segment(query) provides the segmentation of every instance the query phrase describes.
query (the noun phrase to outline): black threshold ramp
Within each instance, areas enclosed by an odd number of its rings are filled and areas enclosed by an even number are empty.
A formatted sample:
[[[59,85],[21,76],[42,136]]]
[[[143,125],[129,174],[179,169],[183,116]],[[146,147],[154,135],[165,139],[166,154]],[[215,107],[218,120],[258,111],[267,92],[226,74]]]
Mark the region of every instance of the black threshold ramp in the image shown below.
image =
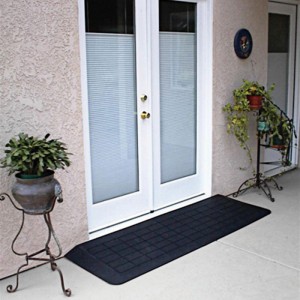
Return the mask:
[[[89,272],[111,284],[121,284],[172,261],[240,229],[268,215],[271,211],[263,208],[245,203],[220,195],[216,195],[193,204],[165,214],[99,238],[80,244],[67,253],[65,257]]]

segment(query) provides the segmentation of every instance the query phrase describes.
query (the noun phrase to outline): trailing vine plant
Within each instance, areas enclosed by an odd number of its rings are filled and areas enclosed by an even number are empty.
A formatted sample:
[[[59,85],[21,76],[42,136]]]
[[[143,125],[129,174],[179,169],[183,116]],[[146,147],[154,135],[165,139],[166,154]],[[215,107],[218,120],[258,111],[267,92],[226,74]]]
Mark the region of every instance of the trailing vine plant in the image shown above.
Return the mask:
[[[277,147],[277,149],[281,154],[282,158],[281,161],[283,166],[289,166],[291,163],[289,159],[289,155],[291,144],[293,137],[297,138],[293,122],[278,106],[271,101],[271,99],[266,99],[263,103],[263,105],[260,111],[260,115],[258,117],[258,122],[264,122],[266,130],[259,130],[258,133],[261,138],[265,138],[265,142],[271,147]],[[277,142],[280,145],[276,145]]]
[[[271,93],[274,88],[273,84],[268,91],[265,87],[254,81],[243,80],[243,84],[238,88],[233,90],[233,103],[228,103],[223,107],[223,111],[226,113],[227,125],[227,133],[233,134],[239,143],[241,148],[246,151],[247,156],[249,160],[249,166],[253,166],[253,160],[250,148],[248,144],[249,136],[249,112],[251,111],[247,97],[247,96],[252,95],[260,95],[267,99],[271,102]],[[244,170],[249,167],[240,169]],[[255,173],[254,167],[252,172]]]

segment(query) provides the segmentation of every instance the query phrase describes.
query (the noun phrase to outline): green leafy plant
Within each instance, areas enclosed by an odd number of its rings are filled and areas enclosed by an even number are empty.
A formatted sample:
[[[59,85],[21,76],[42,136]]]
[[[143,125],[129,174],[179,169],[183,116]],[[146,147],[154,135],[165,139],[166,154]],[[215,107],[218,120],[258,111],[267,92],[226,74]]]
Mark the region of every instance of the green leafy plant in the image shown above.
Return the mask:
[[[244,79],[242,85],[238,88],[233,91],[233,93],[235,97],[247,99],[247,96],[255,95],[265,97],[263,98],[271,100],[271,94],[275,87],[275,84],[271,85],[270,89],[267,89],[256,81],[249,81]]]
[[[269,139],[269,145],[272,147],[277,149],[281,154],[281,162],[282,166],[287,166],[291,165],[291,162],[289,158],[291,144],[293,136],[293,132],[295,135],[294,127],[292,121],[284,116],[280,116],[280,121],[279,125],[271,130],[270,129],[269,136],[266,137]]]
[[[44,138],[40,139],[36,137],[30,136],[27,134],[21,133],[16,137],[11,138],[6,145],[5,156],[0,161],[1,168],[8,168],[10,175],[16,172],[20,172],[21,174],[42,176],[44,174],[49,170],[63,169],[66,167],[70,166],[70,161],[68,156],[72,153],[66,153],[67,149],[65,144],[57,139],[48,139],[51,134],[47,134]]]
[[[251,166],[253,161],[250,149],[247,143],[249,139],[249,113],[251,110],[247,96],[250,95],[259,95],[270,101],[271,101],[271,93],[274,88],[273,84],[268,91],[265,87],[254,81],[243,80],[242,85],[238,88],[233,90],[233,103],[228,103],[223,107],[223,111],[226,113],[227,125],[227,132],[234,135],[239,143],[240,147],[245,150],[249,159]]]
[[[247,151],[247,155],[252,163],[252,158],[250,150],[246,142],[249,140],[249,135],[248,131],[249,127],[249,118],[248,113],[250,110],[248,100],[240,97],[234,97],[234,104],[228,103],[223,107],[223,111],[226,113],[227,123],[227,133],[232,134],[235,136],[241,147],[243,149]]]
[[[283,148],[288,148],[290,144],[290,142],[292,138],[293,129],[293,125],[291,121],[285,117],[282,116],[281,119],[280,123],[277,128],[274,129],[271,134],[270,137],[277,137],[280,141]]]
[[[295,133],[294,126],[292,120],[288,118],[284,112],[276,105],[270,100],[264,101],[264,102],[259,114],[258,119],[259,122],[264,121],[268,130],[263,131],[259,131],[260,138],[265,137],[266,142],[272,147],[276,147],[279,152],[280,150],[282,157],[282,165],[285,166],[290,165],[290,162],[288,158],[288,154],[290,150],[290,146],[293,136]]]
[[[265,87],[254,81],[243,80],[243,82],[241,86],[233,91],[233,103],[228,103],[223,107],[223,111],[226,113],[227,125],[227,132],[234,135],[242,148],[246,151],[251,166],[253,161],[250,149],[247,143],[249,139],[249,113],[251,110],[247,96],[252,95],[258,95],[263,97],[262,105],[258,113],[256,113],[256,119],[258,126],[258,135],[261,139],[265,138],[266,142],[266,146],[275,147],[282,154],[282,165],[286,166],[290,164],[289,158],[290,145],[294,134],[296,136],[292,120],[288,118],[286,114],[272,101],[271,94],[275,87],[273,84],[268,90]],[[274,144],[281,141],[280,146]]]
[[[268,100],[263,101],[262,107],[259,114],[258,118],[258,122],[264,122],[266,130],[260,131],[259,132],[260,137],[263,138],[263,136],[267,136],[265,137],[271,136],[276,132],[282,120],[280,116],[280,111],[277,106],[275,106],[273,102],[271,100],[267,99]]]

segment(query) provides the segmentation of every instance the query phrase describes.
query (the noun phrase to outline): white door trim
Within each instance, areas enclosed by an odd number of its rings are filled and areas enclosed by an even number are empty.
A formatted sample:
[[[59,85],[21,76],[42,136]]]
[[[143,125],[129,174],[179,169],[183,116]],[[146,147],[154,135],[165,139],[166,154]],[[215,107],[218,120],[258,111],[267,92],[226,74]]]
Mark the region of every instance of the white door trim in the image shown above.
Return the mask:
[[[80,57],[81,83],[82,110],[83,114],[83,127],[84,149],[85,173],[85,179],[87,206],[88,223],[90,228],[91,213],[92,205],[92,182],[91,167],[90,142],[89,127],[88,100],[87,77],[86,51],[85,14],[85,5],[84,0],[78,0],[79,28],[79,35]]]
[[[297,139],[293,146],[297,149],[293,153],[292,160],[295,165],[299,165],[299,160],[300,150],[299,146],[300,122],[300,15],[299,17],[300,11],[300,0],[270,0],[269,4],[275,3],[292,5],[296,6],[297,13],[296,14],[296,30],[295,53],[295,57],[296,63],[295,67],[294,90],[294,110],[293,119],[297,136]]]
[[[289,85],[288,88],[288,92],[289,98],[287,104],[287,115],[293,119],[296,131],[299,133],[299,89],[299,53],[297,53],[296,49],[299,49],[299,29],[298,32],[298,36],[296,36],[296,27],[299,26],[299,20],[297,20],[297,5],[290,3],[285,3],[285,1],[278,2],[276,1],[270,1],[269,4],[268,13],[278,13],[290,16],[291,23],[296,25],[290,29],[290,36],[295,37],[290,39],[289,49],[290,49],[288,66],[289,68],[288,81]],[[293,141],[292,149],[291,166],[289,167],[281,167],[281,166],[269,169],[267,165],[265,172],[267,176],[272,176],[296,166],[298,162],[299,151],[297,139]],[[272,154],[271,150],[266,149],[265,151],[266,159],[267,161],[273,158],[274,162],[278,157],[278,161],[280,156],[275,153]],[[295,67],[295,60],[297,65]]]
[[[300,11],[300,0],[298,1],[297,10],[297,18],[296,23],[297,21],[296,48],[296,55],[295,60],[296,58],[295,73],[295,91],[294,98],[295,96],[294,105],[294,114],[293,118],[296,130],[297,138],[295,146],[297,148],[297,152],[295,154],[294,160],[295,164],[299,165],[299,157],[300,153],[299,142],[300,136],[299,138],[300,132],[300,15],[299,17]]]
[[[203,61],[198,64],[202,66],[199,71],[199,78],[206,78],[205,83],[202,81],[198,89],[202,91],[204,99],[206,98],[205,105],[200,108],[204,113],[200,115],[204,117],[203,123],[205,121],[207,130],[203,131],[203,139],[205,142],[205,147],[202,148],[202,156],[206,159],[203,164],[202,167],[206,175],[204,179],[203,177],[205,190],[204,189],[205,198],[211,196],[212,190],[212,177],[213,149],[212,145],[213,141],[213,10],[214,0],[201,0],[198,5],[201,6],[201,24],[197,24],[206,30],[200,31],[203,36],[199,39],[205,41],[198,49],[204,54],[201,57]]]
[[[212,182],[212,175],[212,21],[213,5],[212,1],[200,0],[183,0],[185,1],[197,4],[197,74],[197,100],[205,99],[205,102],[198,101],[197,110],[197,118],[199,119],[197,126],[197,132],[201,132],[201,141],[205,141],[205,147],[201,147],[201,143],[197,137],[197,149],[198,153],[196,157],[200,158],[197,162],[197,174],[202,173],[207,175],[201,178],[202,187],[201,191],[202,199],[211,196]],[[188,190],[193,192],[189,198],[200,196],[194,187],[198,185],[199,179],[198,175],[181,178],[161,185],[161,180],[160,165],[160,139],[153,138],[153,145],[154,157],[158,158],[155,166],[153,166],[154,194],[154,205],[155,209],[160,209],[169,205],[168,198],[171,199],[175,197],[170,191],[172,189],[176,190],[176,201],[180,202],[186,199],[185,196]],[[152,81],[153,115],[157,121],[153,123],[153,133],[160,133],[160,111],[159,100],[160,96],[159,79],[159,54],[158,1],[153,1],[152,6],[152,32],[151,39],[152,45],[151,52],[152,70],[153,74]],[[164,201],[157,203],[157,199],[167,199]]]
[[[136,59],[137,81],[137,105],[138,139],[139,143],[138,150],[138,154],[140,167],[139,178],[139,190],[133,193],[114,198],[115,205],[115,209],[111,209],[111,201],[105,201],[97,203],[93,203],[91,158],[90,145],[89,114],[88,93],[86,47],[85,12],[85,0],[78,0],[79,8],[79,24],[80,40],[81,62],[81,74],[83,115],[85,151],[86,190],[89,232],[93,232],[111,226],[117,222],[123,222],[127,220],[150,212],[152,203],[150,202],[151,197],[147,198],[145,196],[151,195],[152,188],[151,181],[152,177],[151,173],[152,171],[149,162],[152,156],[151,147],[151,119],[147,120],[142,120],[139,116],[143,110],[149,111],[150,107],[147,101],[143,103],[140,99],[140,95],[144,94],[148,95],[149,85],[147,67],[147,48],[145,47],[147,40],[147,29],[139,24],[144,22],[147,10],[146,7],[147,0],[140,0],[136,2],[135,8],[139,13],[136,18],[137,23],[135,36],[136,40]],[[147,146],[140,142],[148,136]],[[131,208],[129,211],[127,204],[131,203]]]

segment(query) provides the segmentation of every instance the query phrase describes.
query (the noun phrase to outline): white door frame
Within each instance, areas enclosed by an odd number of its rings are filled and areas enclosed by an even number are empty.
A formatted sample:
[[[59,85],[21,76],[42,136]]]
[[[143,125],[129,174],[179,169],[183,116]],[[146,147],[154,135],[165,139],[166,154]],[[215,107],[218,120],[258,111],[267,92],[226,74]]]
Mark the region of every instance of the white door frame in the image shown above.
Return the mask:
[[[294,163],[298,165],[299,167],[299,159],[300,151],[299,142],[300,136],[299,138],[300,132],[300,14],[300,0],[298,0],[297,8],[296,33],[296,53],[295,57],[296,61],[295,70],[295,77],[294,98],[295,96],[294,105],[294,113],[293,118],[296,130],[297,138],[297,139],[294,144],[296,145],[294,145],[297,149],[296,153],[294,153],[294,158],[293,156]]]
[[[300,0],[274,0],[269,2],[269,13],[277,7],[282,7],[280,12],[289,14],[288,4],[296,8],[295,20],[296,28],[292,28],[296,41],[290,41],[290,45],[293,44],[294,50],[294,56],[289,58],[289,69],[294,69],[294,77],[287,80],[294,82],[289,88],[289,93],[294,95],[294,102],[288,105],[287,112],[288,116],[292,118],[293,120],[297,136],[297,139],[293,139],[293,148],[291,160],[292,165],[290,167],[280,168],[275,169],[265,172],[269,176],[279,173],[283,170],[287,170],[291,168],[295,168],[299,161],[299,137],[300,115],[300,55],[299,51],[300,47],[300,21],[299,14]],[[282,5],[287,5],[285,9]],[[296,66],[294,63],[296,60]]]
[[[199,73],[199,77],[207,79],[204,85],[197,88],[202,90],[201,97],[206,99],[204,107],[200,107],[202,111],[201,116],[204,120],[207,130],[204,132],[202,137],[205,141],[205,147],[202,149],[203,161],[202,167],[207,176],[204,177],[205,195],[201,198],[194,199],[186,202],[186,205],[210,196],[212,188],[212,96],[212,46],[213,0],[192,0],[188,2],[197,2],[201,9],[202,26],[205,26],[206,30],[202,32],[205,43],[200,44],[198,51],[202,51],[203,54],[201,62],[197,62],[202,66]],[[80,53],[81,75],[82,104],[83,116],[84,144],[85,168],[86,195],[87,199],[88,219],[90,233],[96,230],[91,220],[93,215],[92,208],[92,187],[91,164],[90,147],[89,126],[87,76],[85,34],[85,15],[84,0],[78,0],[79,16],[79,31]],[[154,58],[153,54],[146,63],[148,72],[144,72],[146,86],[145,91],[137,91],[138,98],[142,93],[146,93],[151,100],[152,96],[150,93],[153,88],[152,86],[150,90],[147,86],[151,81],[157,70],[153,70],[152,65],[152,61]],[[147,28],[148,36],[150,36],[151,21],[150,10],[151,3],[147,0],[147,15],[140,17],[146,17],[148,21]],[[156,46],[155,41],[147,40],[145,34],[143,43],[148,43],[148,49],[152,49]],[[147,110],[147,100],[144,104],[138,101],[138,113],[142,110]],[[152,170],[150,171],[147,179],[149,186],[152,186],[153,178]],[[153,156],[153,147],[142,149],[148,153],[149,159]],[[151,133],[156,129],[150,126],[147,132],[154,138],[150,141],[151,147],[155,138]],[[174,207],[167,208],[164,212],[169,211],[179,207],[175,205]],[[152,201],[149,206],[153,211],[153,198],[151,194]],[[145,70],[145,68],[137,65],[137,69],[141,69]],[[150,162],[153,170],[153,161]],[[142,219],[138,218],[136,222],[138,222]],[[150,113],[157,113],[157,110]],[[115,228],[120,228],[120,226],[115,226]]]
[[[92,199],[92,182],[91,163],[91,159],[90,138],[89,133],[90,129],[89,126],[88,99],[87,76],[86,44],[85,39],[85,4],[84,0],[78,0],[78,17],[79,25],[78,23],[79,31],[79,42],[80,60],[81,82],[81,94],[82,102],[83,124],[84,153],[85,171],[85,188],[86,193],[87,205],[88,221],[90,218],[90,207],[88,199]],[[90,229],[90,223],[89,226]]]
[[[153,165],[154,197],[154,209],[160,209],[174,203],[186,200],[185,196],[188,191],[195,191],[189,198],[199,196],[205,198],[211,196],[212,152],[212,75],[211,38],[212,40],[211,21],[212,5],[211,1],[199,0],[181,0],[181,2],[197,3],[197,16],[198,20],[196,29],[197,39],[197,117],[197,157],[200,158],[197,162],[197,174],[194,176],[190,176],[171,181],[161,185],[160,160],[160,139],[153,138],[153,148],[154,156],[157,160],[156,165]],[[151,0],[152,8],[152,16],[150,16],[152,21],[151,44],[152,88],[151,87],[153,103],[152,111],[156,122],[153,122],[153,133],[160,133],[160,108],[159,104],[160,100],[159,73],[159,35],[158,20],[159,16],[158,9],[158,1]],[[201,195],[197,194],[196,187],[200,185],[198,173],[208,174],[201,179],[204,188],[201,191]],[[205,141],[205,147],[201,147],[201,141]],[[200,99],[205,99],[204,104]],[[206,78],[205,83],[203,78]]]
[[[300,147],[299,142],[300,136],[299,138],[300,132],[300,0],[298,0],[297,9],[297,18],[296,22],[297,22],[296,28],[297,26],[296,41],[296,55],[295,60],[296,58],[295,73],[295,93],[294,110],[294,114],[293,118],[296,130],[297,138],[295,147],[297,147],[297,153],[295,153],[294,162],[299,166]]]
[[[140,118],[137,118],[138,126],[138,132],[137,132],[139,144],[138,149],[138,153],[140,170],[139,175],[139,190],[133,193],[114,198],[113,200],[116,204],[115,209],[111,210],[110,201],[105,201],[98,203],[93,203],[91,158],[88,97],[87,72],[86,42],[85,21],[85,0],[78,0],[79,10],[80,53],[81,57],[81,75],[82,97],[83,115],[84,137],[85,170],[86,176],[86,193],[89,231],[92,232],[114,225],[115,220],[122,222],[150,212],[152,208],[152,202],[149,200],[152,199],[152,187],[150,184],[152,181],[152,168],[148,166],[152,156],[151,149],[151,140],[147,140],[147,146],[140,142],[144,136],[152,137],[151,128],[151,120],[144,121]],[[137,98],[143,94],[148,94],[149,86],[149,77],[146,64],[147,50],[145,46],[147,42],[146,28],[143,26],[137,26],[136,31],[136,69],[139,75],[137,78]],[[136,22],[142,22],[146,17],[146,6],[147,0],[139,0],[136,4],[136,10],[140,12]],[[137,114],[140,115],[141,111],[147,110],[147,102],[143,103],[137,99]],[[127,205],[129,201],[133,210],[129,211]],[[151,196],[146,199],[146,195]],[[145,15],[141,15],[142,11]],[[143,62],[143,64],[138,63]]]

